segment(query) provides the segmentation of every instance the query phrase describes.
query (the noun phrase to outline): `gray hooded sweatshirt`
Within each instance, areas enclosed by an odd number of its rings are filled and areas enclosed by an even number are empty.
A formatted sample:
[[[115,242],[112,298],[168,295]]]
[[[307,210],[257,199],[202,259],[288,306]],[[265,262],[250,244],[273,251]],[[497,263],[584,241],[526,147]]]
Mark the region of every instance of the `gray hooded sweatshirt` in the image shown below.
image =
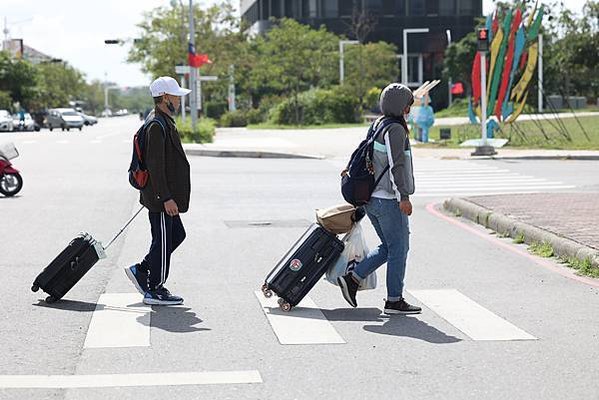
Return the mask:
[[[385,174],[371,196],[376,198],[406,200],[415,190],[411,149],[407,130],[399,123],[392,123],[375,139],[373,161],[376,178],[389,165],[389,169]],[[403,112],[405,108],[413,103],[413,95],[410,89],[403,85],[393,82],[382,91],[380,98],[380,107],[384,116],[403,117]],[[375,121],[375,129],[382,119]]]

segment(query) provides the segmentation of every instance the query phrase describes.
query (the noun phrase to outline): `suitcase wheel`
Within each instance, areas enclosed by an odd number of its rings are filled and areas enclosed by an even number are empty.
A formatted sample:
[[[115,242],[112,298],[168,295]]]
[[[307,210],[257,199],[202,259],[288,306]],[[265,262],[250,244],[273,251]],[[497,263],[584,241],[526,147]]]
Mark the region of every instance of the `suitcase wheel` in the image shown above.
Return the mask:
[[[266,298],[270,298],[273,296],[273,292],[269,289],[266,283],[261,288],[263,294]]]
[[[37,284],[33,284],[31,287],[31,289],[33,292],[37,292],[39,290],[39,286]]]
[[[279,306],[281,306],[284,302],[285,304],[285,300],[283,298],[279,298],[277,301]]]
[[[288,302],[284,301],[279,304],[281,310],[285,312],[289,312],[290,311],[292,307]]]
[[[46,303],[47,303],[52,304],[50,303],[55,303],[58,299],[52,296],[49,296],[45,299]]]

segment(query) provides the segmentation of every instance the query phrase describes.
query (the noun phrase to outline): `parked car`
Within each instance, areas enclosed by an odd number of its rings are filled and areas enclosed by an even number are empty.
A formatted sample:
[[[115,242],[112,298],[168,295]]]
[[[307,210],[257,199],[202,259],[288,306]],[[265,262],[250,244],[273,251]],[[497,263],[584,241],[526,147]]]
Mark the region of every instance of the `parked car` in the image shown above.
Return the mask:
[[[109,109],[105,109],[103,112],[102,110],[101,117],[107,118],[108,117],[112,117],[113,115],[112,111]]]
[[[82,112],[78,112],[80,116],[84,119],[84,125],[89,126],[91,126],[97,124],[98,121],[96,117],[88,115]]]
[[[119,110],[113,115],[118,116],[125,116],[129,114],[128,110],[126,109],[121,109]]]
[[[48,114],[46,118],[46,125],[51,131],[55,128],[61,128],[63,131],[77,128],[81,131],[84,124],[84,120],[82,116],[73,109],[69,108],[59,108],[55,109],[51,109]]]
[[[14,128],[14,124],[13,119],[10,113],[6,110],[0,110],[0,131],[12,131]]]
[[[13,120],[13,126],[15,130],[24,131],[31,131],[38,130],[39,132],[39,127],[37,127],[35,122],[32,117],[30,113],[25,113],[22,120],[20,114],[15,114],[12,116]]]

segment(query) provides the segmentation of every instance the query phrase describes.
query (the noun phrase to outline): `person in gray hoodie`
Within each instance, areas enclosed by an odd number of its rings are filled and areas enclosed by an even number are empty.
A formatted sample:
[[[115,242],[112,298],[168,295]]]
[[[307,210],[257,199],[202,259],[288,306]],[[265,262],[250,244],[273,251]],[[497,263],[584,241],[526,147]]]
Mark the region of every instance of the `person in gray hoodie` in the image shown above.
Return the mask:
[[[408,114],[415,99],[411,90],[403,85],[394,83],[387,86],[380,95],[380,108],[384,115],[375,122],[375,130],[384,117],[397,119],[397,123],[392,123],[377,136],[374,143],[373,165],[376,177],[387,169],[388,178],[384,176],[374,190],[371,200],[364,208],[381,241],[380,245],[371,251],[365,259],[357,265],[351,273],[338,278],[338,282],[344,297],[352,307],[357,307],[356,295],[360,282],[386,262],[387,266],[386,284],[388,295],[384,308],[385,314],[413,314],[421,312],[421,308],[408,304],[403,297],[404,281],[409,244],[409,223],[408,218],[412,213],[412,206],[409,197],[415,190],[411,150],[408,127],[404,116]]]

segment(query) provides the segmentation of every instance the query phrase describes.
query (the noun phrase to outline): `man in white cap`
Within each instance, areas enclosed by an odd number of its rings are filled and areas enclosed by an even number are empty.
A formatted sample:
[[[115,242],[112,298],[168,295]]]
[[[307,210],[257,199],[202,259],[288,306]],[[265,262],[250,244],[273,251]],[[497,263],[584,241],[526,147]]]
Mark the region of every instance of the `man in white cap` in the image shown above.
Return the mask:
[[[146,131],[143,154],[143,159],[149,174],[148,184],[140,191],[140,203],[148,209],[151,228],[152,242],[149,251],[142,262],[124,269],[127,275],[139,292],[144,295],[143,302],[150,305],[177,305],[183,303],[183,299],[170,293],[164,285],[169,275],[171,254],[185,239],[186,234],[179,214],[188,211],[191,190],[190,175],[190,166],[184,151],[173,117],[180,105],[180,98],[190,93],[190,90],[181,88],[175,79],[168,77],[160,77],[151,83],[150,89],[155,105],[154,116],[150,115],[145,123]]]

